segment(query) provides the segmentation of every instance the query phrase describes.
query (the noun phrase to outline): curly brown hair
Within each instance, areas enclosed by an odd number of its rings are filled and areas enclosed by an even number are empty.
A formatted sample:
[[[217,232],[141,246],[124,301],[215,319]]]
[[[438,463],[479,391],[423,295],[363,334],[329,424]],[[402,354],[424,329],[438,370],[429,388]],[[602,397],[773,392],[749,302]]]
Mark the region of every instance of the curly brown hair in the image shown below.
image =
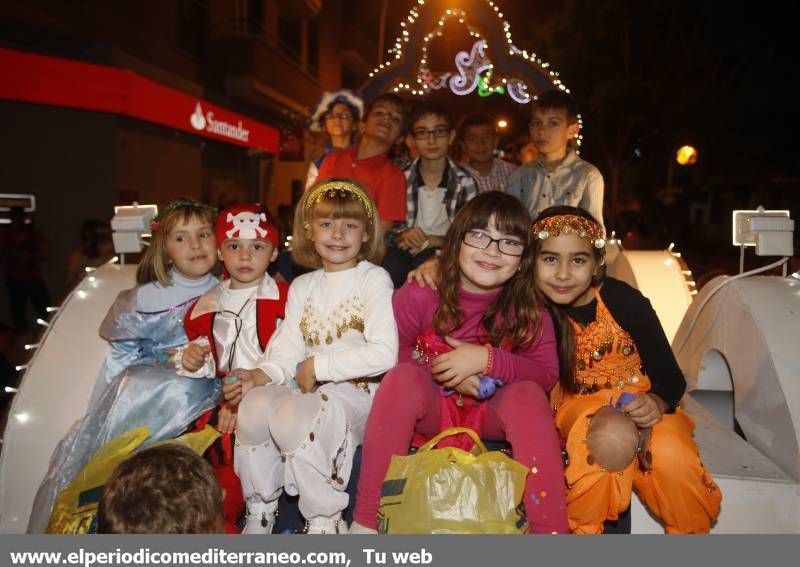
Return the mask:
[[[98,509],[98,534],[179,534],[224,533],[223,496],[221,488],[211,465],[188,447],[175,443],[165,443],[142,451],[123,461],[115,470],[104,488]]]
[[[531,252],[530,214],[518,199],[505,193],[490,192],[479,195],[467,203],[456,216],[445,236],[443,244],[438,278],[439,304],[434,314],[433,324],[437,334],[446,335],[462,325],[463,313],[459,305],[459,291],[461,287],[461,272],[459,262],[459,254],[465,234],[472,229],[487,229],[491,221],[499,232],[515,236],[526,245],[517,271],[502,287],[502,291],[489,307],[482,320],[482,325],[487,334],[487,339],[495,348],[507,341],[515,352],[530,345],[537,338],[541,327],[540,304],[533,285],[533,260]]]

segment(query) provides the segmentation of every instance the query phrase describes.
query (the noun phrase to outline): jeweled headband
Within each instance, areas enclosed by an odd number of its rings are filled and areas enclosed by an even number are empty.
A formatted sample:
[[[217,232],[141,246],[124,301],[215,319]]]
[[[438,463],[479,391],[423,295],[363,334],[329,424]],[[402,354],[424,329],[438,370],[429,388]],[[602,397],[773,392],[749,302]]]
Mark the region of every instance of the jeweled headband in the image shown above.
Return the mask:
[[[306,198],[304,207],[306,212],[315,204],[320,202],[326,197],[335,198],[336,196],[353,198],[360,201],[365,211],[370,222],[374,221],[376,214],[373,201],[359,185],[348,181],[335,180],[326,182],[312,190]]]
[[[595,222],[587,218],[575,215],[556,215],[537,221],[533,226],[533,235],[535,239],[544,240],[550,237],[555,237],[564,234],[574,234],[586,241],[591,245],[598,249],[603,249],[606,243],[603,237],[603,229]]]

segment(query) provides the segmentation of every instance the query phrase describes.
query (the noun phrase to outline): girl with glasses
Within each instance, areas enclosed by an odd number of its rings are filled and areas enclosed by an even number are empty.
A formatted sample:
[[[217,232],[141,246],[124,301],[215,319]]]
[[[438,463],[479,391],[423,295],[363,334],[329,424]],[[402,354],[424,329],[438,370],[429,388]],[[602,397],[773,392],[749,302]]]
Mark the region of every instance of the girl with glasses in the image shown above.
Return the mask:
[[[546,393],[558,380],[558,363],[553,325],[549,315],[533,298],[532,255],[524,253],[530,248],[530,216],[519,200],[501,193],[487,193],[472,199],[456,216],[444,238],[437,290],[408,283],[395,294],[393,302],[400,343],[399,365],[384,376],[368,420],[352,533],[373,533],[379,526],[379,502],[381,487],[392,455],[406,455],[410,445],[418,446],[448,427],[461,426],[473,428],[484,439],[509,441],[515,458],[531,470],[526,482],[523,504],[532,533],[562,533],[568,531],[560,447]],[[444,440],[470,450],[472,443],[460,435]]]

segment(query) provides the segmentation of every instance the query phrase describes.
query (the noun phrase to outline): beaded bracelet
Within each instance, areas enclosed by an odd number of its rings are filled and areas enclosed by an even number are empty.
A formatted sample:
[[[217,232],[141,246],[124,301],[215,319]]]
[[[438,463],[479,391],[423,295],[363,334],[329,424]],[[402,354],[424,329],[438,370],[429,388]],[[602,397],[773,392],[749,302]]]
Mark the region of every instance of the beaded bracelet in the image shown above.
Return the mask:
[[[488,356],[487,357],[487,361],[486,365],[481,374],[485,376],[491,375],[493,364],[493,347],[489,342],[484,345],[487,349]]]

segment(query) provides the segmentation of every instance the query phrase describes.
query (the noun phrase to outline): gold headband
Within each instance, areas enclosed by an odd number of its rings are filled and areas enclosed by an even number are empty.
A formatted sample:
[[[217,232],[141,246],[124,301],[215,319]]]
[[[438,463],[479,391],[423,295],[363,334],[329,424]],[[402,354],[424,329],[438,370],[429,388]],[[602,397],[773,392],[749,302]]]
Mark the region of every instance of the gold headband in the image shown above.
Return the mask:
[[[346,181],[329,181],[313,189],[306,198],[305,203],[305,207],[306,212],[316,203],[321,202],[325,196],[332,198],[336,197],[337,193],[341,197],[348,197],[359,200],[364,208],[370,222],[373,222],[376,215],[373,201],[361,187],[354,183]]]
[[[533,225],[533,235],[535,239],[544,240],[552,236],[555,237],[564,234],[574,234],[583,239],[596,248],[603,249],[605,245],[605,241],[603,237],[603,231],[599,224],[591,220],[584,217],[573,215],[557,215],[540,220]]]

